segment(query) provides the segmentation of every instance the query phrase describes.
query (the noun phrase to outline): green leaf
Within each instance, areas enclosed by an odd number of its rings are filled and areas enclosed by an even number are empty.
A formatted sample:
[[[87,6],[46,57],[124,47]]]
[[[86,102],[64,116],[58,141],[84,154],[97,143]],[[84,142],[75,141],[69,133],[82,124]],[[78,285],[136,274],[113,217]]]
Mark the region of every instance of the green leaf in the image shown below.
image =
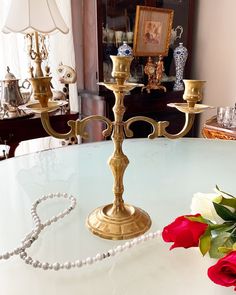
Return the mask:
[[[216,184],[216,190],[223,194],[230,196],[232,198],[236,198],[234,196],[219,189],[219,188]]]
[[[234,249],[231,247],[219,247],[218,249],[219,253],[225,254],[223,256],[228,253],[232,251]]]
[[[236,237],[235,228],[234,230],[230,232],[230,238],[233,243],[235,243],[236,241]]]
[[[210,257],[215,258],[220,258],[224,256],[225,254],[219,251],[219,249],[226,248],[232,248],[232,244],[233,244],[230,238],[230,233],[224,232],[223,232],[211,239],[211,246],[209,252]]]
[[[235,222],[226,222],[222,224],[210,224],[209,226],[211,230],[217,233],[223,232],[227,232],[231,231],[235,229]]]
[[[221,195],[221,199],[218,203],[215,199],[214,202],[215,202],[222,205],[228,206],[232,208],[236,209],[236,198],[225,198],[222,196]]]
[[[185,218],[191,220],[189,221],[193,221],[207,224],[212,224],[212,222],[206,219],[201,216],[190,216],[192,217],[188,216],[185,216]]]
[[[210,250],[211,244],[211,238],[212,240],[211,234],[211,230],[209,229],[207,229],[204,234],[200,237],[199,247],[201,252],[203,256]]]
[[[232,212],[227,208],[220,204],[218,204],[214,202],[213,203],[214,207],[217,213],[223,220],[228,221],[236,220],[236,214],[234,211],[234,213]]]
[[[223,223],[217,224],[212,224],[214,223],[210,224],[210,226],[211,230],[222,231],[229,231],[235,228],[235,221],[228,221]]]

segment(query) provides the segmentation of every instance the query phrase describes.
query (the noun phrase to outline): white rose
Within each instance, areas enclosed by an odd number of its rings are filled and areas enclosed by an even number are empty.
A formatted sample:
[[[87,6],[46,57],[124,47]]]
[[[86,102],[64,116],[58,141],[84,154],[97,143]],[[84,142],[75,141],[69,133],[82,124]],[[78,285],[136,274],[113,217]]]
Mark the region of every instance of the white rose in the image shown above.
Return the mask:
[[[213,200],[220,194],[214,193],[207,193],[209,194],[201,193],[195,193],[192,199],[192,202],[190,207],[191,209],[191,214],[197,214],[197,213],[201,214],[202,217],[211,221],[214,223],[220,224],[224,222],[224,220],[220,217],[218,215],[215,210],[213,203]]]

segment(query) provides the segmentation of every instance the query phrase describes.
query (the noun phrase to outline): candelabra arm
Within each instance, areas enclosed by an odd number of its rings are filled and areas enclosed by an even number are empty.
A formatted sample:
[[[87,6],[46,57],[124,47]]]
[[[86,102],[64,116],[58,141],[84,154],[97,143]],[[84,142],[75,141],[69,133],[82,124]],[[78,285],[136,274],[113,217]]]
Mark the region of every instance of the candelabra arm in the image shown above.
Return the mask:
[[[175,139],[183,137],[190,131],[193,125],[195,117],[195,114],[191,113],[185,113],[185,123],[182,129],[179,133],[175,134],[171,134],[166,131],[165,128],[163,128],[162,133],[162,135],[170,139]]]
[[[49,113],[47,112],[42,112],[41,115],[41,122],[43,126],[43,127],[48,134],[56,138],[61,139],[68,139],[66,138],[76,137],[76,121],[69,120],[67,123],[67,125],[71,127],[71,129],[69,132],[65,133],[59,133],[52,128],[49,117]]]
[[[133,136],[133,132],[134,131],[130,130],[130,125],[135,122],[140,121],[144,121],[151,124],[153,128],[153,132],[148,135],[148,139],[153,139],[157,137],[164,136],[168,138],[173,139],[179,138],[184,136],[189,132],[192,127],[194,122],[195,114],[193,114],[185,113],[185,118],[186,118],[184,127],[183,128],[179,133],[175,134],[171,134],[166,131],[166,129],[169,125],[169,121],[158,121],[158,122],[153,119],[143,116],[136,116],[127,120],[124,124],[125,133],[127,137],[131,137]]]
[[[101,132],[104,137],[107,137],[111,135],[113,127],[113,123],[107,118],[103,116],[97,115],[91,115],[79,121],[78,119],[77,122],[77,135],[81,135],[81,137],[86,138],[88,138],[88,134],[85,130],[85,128],[86,124],[90,121],[101,121],[105,123],[106,123],[107,128]]]
[[[85,127],[89,120],[97,120],[105,122],[107,126],[107,128],[102,132],[104,137],[106,137],[110,135],[112,131],[113,126],[111,121],[105,117],[96,115],[89,116],[81,120],[75,120],[77,121],[69,120],[66,124],[71,127],[70,131],[66,133],[59,133],[52,128],[48,112],[42,112],[41,115],[41,121],[44,128],[47,133],[52,136],[59,139],[65,139],[74,137],[74,138],[78,135],[79,135],[83,138],[87,138],[89,134],[85,131]]]
[[[153,129],[153,132],[148,135],[149,140],[150,139],[153,139],[157,137],[162,136],[163,132],[165,129],[169,124],[169,122],[165,121],[160,121],[158,122],[148,117],[142,116],[136,116],[127,120],[124,124],[125,133],[127,137],[131,137],[133,136],[133,132],[134,131],[130,130],[130,125],[135,122],[140,121],[144,121],[152,125]]]

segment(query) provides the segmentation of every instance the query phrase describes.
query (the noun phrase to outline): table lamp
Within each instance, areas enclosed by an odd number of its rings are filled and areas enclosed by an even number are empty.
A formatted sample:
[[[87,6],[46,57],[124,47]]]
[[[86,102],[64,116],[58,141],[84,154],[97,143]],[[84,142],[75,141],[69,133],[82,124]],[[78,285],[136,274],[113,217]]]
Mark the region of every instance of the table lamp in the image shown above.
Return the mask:
[[[48,99],[52,97],[51,84],[50,69],[47,65],[45,68],[45,72],[44,74],[41,65],[42,61],[47,59],[48,53],[45,42],[46,34],[59,31],[63,33],[68,33],[69,30],[62,17],[55,1],[55,0],[12,0],[7,18],[6,19],[5,24],[2,30],[4,33],[8,33],[12,32],[25,34],[27,42],[27,50],[30,57],[34,62],[34,68],[30,62],[29,72],[30,76],[28,80],[31,84],[32,88],[32,97],[38,101],[39,99],[40,107],[45,108],[50,108]]]

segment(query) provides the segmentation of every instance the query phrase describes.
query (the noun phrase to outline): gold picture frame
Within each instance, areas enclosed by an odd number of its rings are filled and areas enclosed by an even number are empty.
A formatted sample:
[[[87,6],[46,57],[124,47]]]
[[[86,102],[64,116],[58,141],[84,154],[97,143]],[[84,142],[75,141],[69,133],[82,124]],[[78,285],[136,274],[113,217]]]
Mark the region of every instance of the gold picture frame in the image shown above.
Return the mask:
[[[144,6],[137,5],[136,9],[136,13],[134,35],[134,39],[133,50],[134,56],[160,56],[158,55],[167,56],[168,54],[169,46],[170,42],[172,25],[173,21],[174,11],[170,9],[166,9]]]

